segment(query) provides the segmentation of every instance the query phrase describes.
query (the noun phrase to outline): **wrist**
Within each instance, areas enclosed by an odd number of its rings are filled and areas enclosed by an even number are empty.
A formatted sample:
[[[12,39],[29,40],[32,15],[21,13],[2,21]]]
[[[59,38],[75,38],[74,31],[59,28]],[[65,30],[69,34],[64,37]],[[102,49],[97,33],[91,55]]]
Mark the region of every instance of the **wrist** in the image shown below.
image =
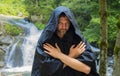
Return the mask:
[[[63,59],[64,55],[65,54],[61,53],[58,55],[58,59],[60,60]]]
[[[72,58],[75,58],[75,55],[71,54],[67,55]]]

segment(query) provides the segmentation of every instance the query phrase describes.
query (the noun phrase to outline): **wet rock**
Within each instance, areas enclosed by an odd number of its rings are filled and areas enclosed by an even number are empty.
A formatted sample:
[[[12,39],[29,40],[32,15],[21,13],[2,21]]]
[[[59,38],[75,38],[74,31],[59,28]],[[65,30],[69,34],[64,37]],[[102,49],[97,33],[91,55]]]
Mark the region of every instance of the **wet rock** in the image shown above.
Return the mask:
[[[0,50],[0,67],[1,69],[4,65],[5,52],[1,49]]]
[[[11,44],[13,40],[12,39],[8,34],[7,36],[2,39],[1,42],[2,44],[7,45]]]

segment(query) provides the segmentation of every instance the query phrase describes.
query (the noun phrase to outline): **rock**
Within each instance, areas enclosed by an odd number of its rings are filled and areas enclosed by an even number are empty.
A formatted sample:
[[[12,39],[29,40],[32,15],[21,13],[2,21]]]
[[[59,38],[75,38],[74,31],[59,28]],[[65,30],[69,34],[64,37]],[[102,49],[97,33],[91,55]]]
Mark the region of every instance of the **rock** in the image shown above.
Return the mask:
[[[0,68],[4,67],[5,64],[4,61],[0,61]]]
[[[3,33],[2,30],[1,32],[0,30],[0,37]]]
[[[4,66],[4,64],[5,52],[4,51],[0,49],[0,68]]]
[[[12,38],[11,37],[7,35],[6,37],[5,37],[1,40],[2,44],[7,45],[11,44],[12,42]]]
[[[41,22],[41,21],[43,17],[41,16],[31,15],[31,17],[30,17],[32,22]]]
[[[20,11],[18,14],[19,17],[22,17],[23,15],[22,11],[21,13]]]

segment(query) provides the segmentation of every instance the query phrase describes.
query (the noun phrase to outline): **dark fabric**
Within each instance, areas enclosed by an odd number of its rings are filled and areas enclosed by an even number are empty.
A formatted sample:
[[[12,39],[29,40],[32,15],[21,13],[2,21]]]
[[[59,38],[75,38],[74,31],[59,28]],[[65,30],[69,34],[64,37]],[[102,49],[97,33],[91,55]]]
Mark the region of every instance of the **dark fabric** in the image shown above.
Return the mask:
[[[92,68],[88,76],[99,76],[99,74]]]
[[[91,50],[89,43],[86,41],[85,40],[80,33],[80,32],[77,26],[78,26],[75,20],[73,15],[69,9],[63,6],[59,6],[61,7],[56,8],[53,12],[50,18],[46,27],[43,31],[41,35],[39,40],[38,41],[36,49],[35,54],[32,70],[31,76],[98,76],[96,75],[89,75],[91,74],[87,75],[85,74],[72,69],[69,67],[65,67],[63,70],[63,63],[61,61],[50,56],[45,53],[43,47],[42,47],[45,42],[47,42],[54,46],[56,42],[61,49],[63,53],[67,55],[69,52],[69,48],[70,48],[72,44],[76,44],[76,45],[81,41],[85,42],[86,46],[86,49],[77,59],[82,62],[86,64],[92,68],[92,72],[91,73],[93,72],[97,74],[96,70],[96,66],[94,61],[95,59],[94,53]],[[60,38],[56,35],[56,30],[58,22],[59,15],[62,13],[66,13],[65,14],[69,19],[71,23],[71,24],[70,28],[62,39],[58,39]]]

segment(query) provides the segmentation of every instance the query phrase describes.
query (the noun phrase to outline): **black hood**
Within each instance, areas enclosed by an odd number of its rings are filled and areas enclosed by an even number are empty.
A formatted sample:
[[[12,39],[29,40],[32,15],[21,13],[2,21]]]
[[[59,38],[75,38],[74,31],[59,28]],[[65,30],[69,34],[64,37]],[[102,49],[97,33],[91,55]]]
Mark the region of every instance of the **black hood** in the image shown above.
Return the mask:
[[[42,31],[41,38],[39,40],[40,44],[44,43],[45,40],[50,39],[53,34],[56,30],[58,23],[59,16],[61,13],[65,13],[65,14],[68,18],[73,26],[75,30],[75,32],[82,40],[83,42],[84,40],[84,39],[80,33],[77,22],[76,21],[73,14],[70,10],[70,9],[67,8],[63,6],[60,6],[56,8],[53,12],[49,20],[47,25],[46,26],[46,27],[43,32]]]
[[[90,46],[90,44],[85,40],[80,31],[78,27],[78,25],[75,19],[73,14],[70,10],[70,9],[64,6],[60,6],[56,8],[53,12],[48,22],[48,23],[45,28],[41,35],[39,41],[38,39],[38,43],[37,46],[42,47],[42,45],[45,41],[50,39],[55,32],[57,28],[58,22],[59,17],[61,13],[63,13],[67,16],[71,23],[73,28],[74,28],[75,34],[79,36],[82,42],[83,41],[86,45],[86,49],[90,52],[92,52]],[[91,59],[87,59],[90,60],[90,61],[95,59],[95,57],[92,53],[90,56],[90,57],[87,56],[89,58],[93,58]],[[87,51],[84,52],[85,54],[81,55],[86,58],[87,57],[84,55],[87,55]],[[40,53],[42,52],[40,50],[36,50]],[[83,60],[84,62],[84,59]]]

